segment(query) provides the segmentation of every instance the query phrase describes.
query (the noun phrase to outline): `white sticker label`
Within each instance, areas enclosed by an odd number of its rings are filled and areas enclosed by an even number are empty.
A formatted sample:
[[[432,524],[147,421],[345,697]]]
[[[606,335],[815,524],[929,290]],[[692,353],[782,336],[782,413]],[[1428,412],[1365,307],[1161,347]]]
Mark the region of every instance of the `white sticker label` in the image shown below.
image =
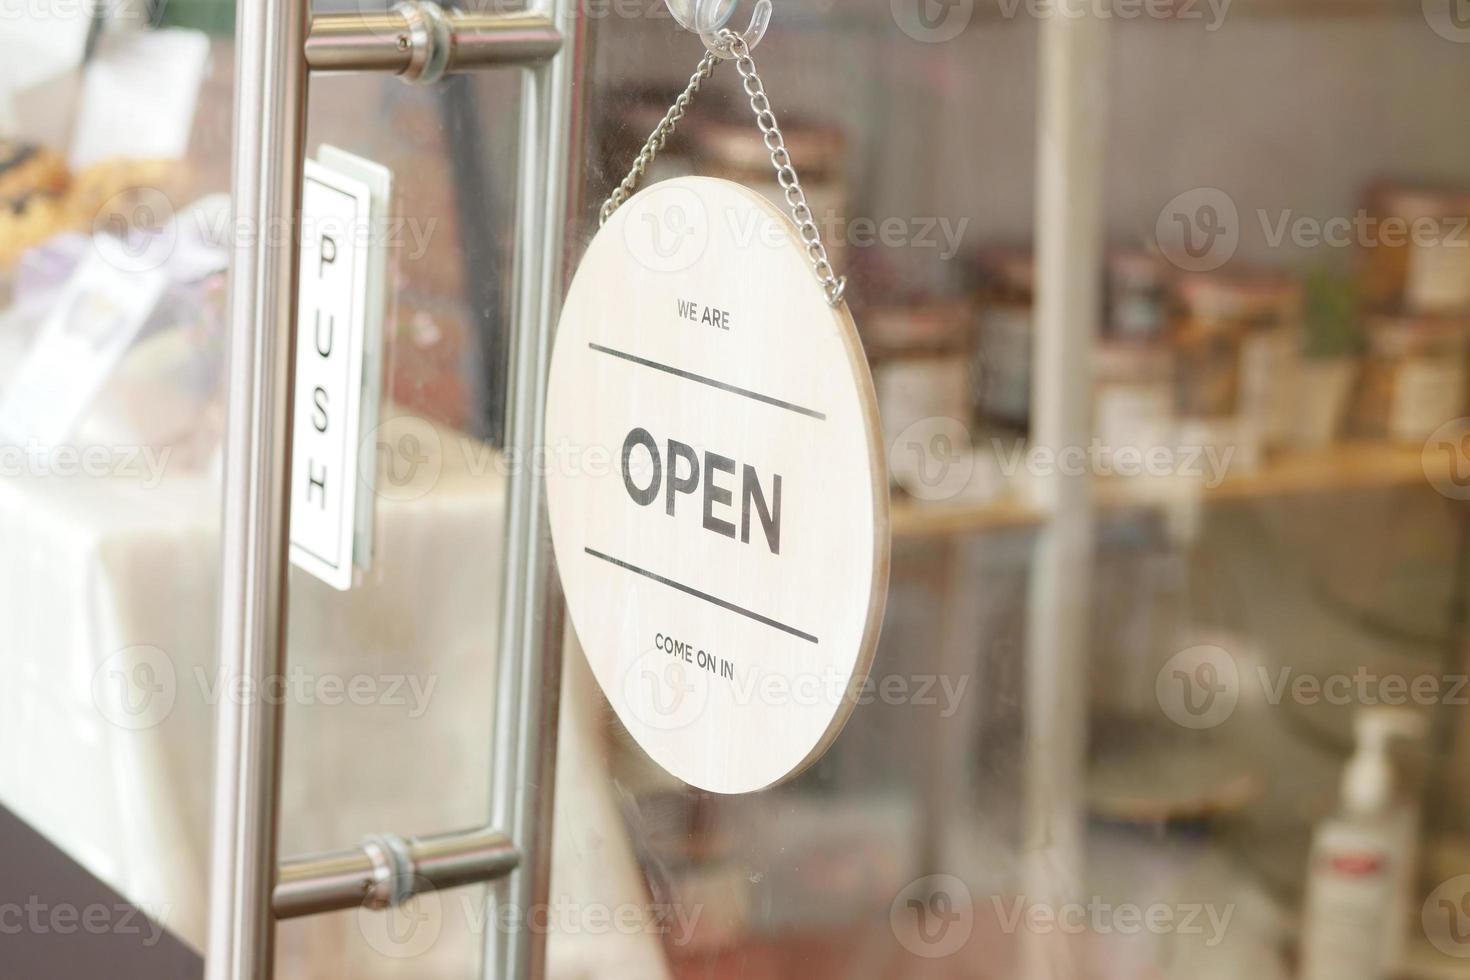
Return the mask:
[[[302,202],[302,234],[291,502],[291,558],[294,564],[340,591],[351,588],[354,566],[366,567],[370,558],[372,487],[363,485],[374,468],[358,466],[364,419],[376,416],[384,280],[380,237],[374,234],[387,192],[346,174],[341,154],[322,153],[333,167],[307,160]]]
[[[1470,241],[1466,241],[1463,232],[1458,236],[1446,229],[1445,240],[1428,244],[1415,244],[1411,247],[1406,288],[1409,307],[1418,311],[1434,314],[1458,314],[1470,309]],[[1444,226],[1448,229],[1454,227],[1451,223]]]
[[[133,268],[108,260],[113,252],[101,246],[90,249],[67,283],[51,314],[42,324],[29,351],[17,369],[0,407],[0,432],[8,441],[54,447],[67,439],[156,308],[168,281],[162,270]]]
[[[182,159],[187,152],[201,83],[208,69],[210,45],[208,36],[199,30],[167,29],[152,31],[117,31],[108,33],[85,71],[80,108],[68,162],[75,170],[113,159]]]
[[[1459,357],[1425,357],[1408,359],[1400,367],[1392,401],[1389,424],[1390,437],[1403,443],[1422,444],[1438,427],[1462,414],[1466,383],[1466,368]]]
[[[568,296],[553,355],[546,421],[548,507],[555,549],[573,623],[600,685],[626,728],[651,757],[688,784],[723,793],[753,792],[787,778],[818,758],[841,730],[871,663],[886,594],[888,551],[887,478],[871,381],[849,312],[828,306],[790,221],[756,193],[727,181],[685,177],[655,185],[623,205],[593,241]]]

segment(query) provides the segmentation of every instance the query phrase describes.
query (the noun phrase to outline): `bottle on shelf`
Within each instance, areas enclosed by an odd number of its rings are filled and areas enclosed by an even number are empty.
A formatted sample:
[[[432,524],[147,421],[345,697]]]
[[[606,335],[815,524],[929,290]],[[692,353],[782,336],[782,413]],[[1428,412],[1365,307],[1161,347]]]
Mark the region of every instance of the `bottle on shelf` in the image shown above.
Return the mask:
[[[1416,739],[1424,734],[1424,717],[1408,709],[1370,708],[1361,711],[1355,721],[1356,750],[1344,773],[1339,811],[1318,827],[1311,852],[1302,940],[1302,980],[1386,980],[1401,955],[1413,903],[1418,844],[1418,808],[1397,778],[1391,750],[1395,738]]]

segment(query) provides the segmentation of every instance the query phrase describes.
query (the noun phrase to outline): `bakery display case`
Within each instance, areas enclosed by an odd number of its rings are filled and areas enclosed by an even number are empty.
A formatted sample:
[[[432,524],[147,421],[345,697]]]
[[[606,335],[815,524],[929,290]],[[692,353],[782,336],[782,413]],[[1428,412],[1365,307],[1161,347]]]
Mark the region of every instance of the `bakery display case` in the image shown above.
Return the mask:
[[[0,72],[0,534],[2,807],[193,953],[197,976],[667,978],[1451,978],[1470,974],[1466,628],[1470,562],[1470,137],[1460,125],[1470,81],[1470,15],[1462,0],[1245,0],[1205,3],[865,0],[409,3],[180,0],[31,11],[0,20],[11,62]],[[551,525],[546,491],[566,459],[544,434],[562,300],[619,203],[615,188],[713,177],[790,207],[785,152],[861,339],[888,502],[887,604],[870,669],[834,685],[847,724],[787,780],[740,795],[703,790],[670,773],[645,736],[708,738],[651,673],[605,687]],[[717,57],[695,85],[706,45],[767,11],[771,22],[750,48],[784,151],[752,110],[749,71]],[[723,459],[708,446],[668,443],[668,506]],[[816,608],[857,570],[835,566],[777,597]],[[781,503],[755,476],[759,520],[774,554]],[[657,716],[629,721],[624,707],[647,680]],[[134,950],[118,953],[119,975],[155,975]],[[677,245],[688,228],[665,215],[652,229]],[[681,478],[674,446],[705,462]]]

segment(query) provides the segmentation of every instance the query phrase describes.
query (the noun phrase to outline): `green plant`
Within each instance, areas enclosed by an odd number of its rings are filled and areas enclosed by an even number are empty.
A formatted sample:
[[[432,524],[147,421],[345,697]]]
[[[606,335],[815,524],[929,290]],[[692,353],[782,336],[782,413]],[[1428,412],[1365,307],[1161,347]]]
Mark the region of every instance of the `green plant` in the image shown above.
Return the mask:
[[[152,21],[156,26],[194,28],[218,36],[231,36],[235,27],[235,0],[149,0]]]
[[[1303,354],[1310,357],[1323,358],[1343,356],[1355,353],[1361,348],[1362,342],[1360,291],[1355,280],[1349,275],[1327,269],[1317,269],[1304,278],[1303,316],[1304,334]]]

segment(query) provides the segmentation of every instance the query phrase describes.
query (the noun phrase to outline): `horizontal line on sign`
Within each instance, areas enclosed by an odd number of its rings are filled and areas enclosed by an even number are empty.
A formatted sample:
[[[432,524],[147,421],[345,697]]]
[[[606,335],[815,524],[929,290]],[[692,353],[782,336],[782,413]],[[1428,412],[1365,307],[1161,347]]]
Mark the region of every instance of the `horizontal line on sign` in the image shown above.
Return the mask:
[[[816,419],[826,421],[826,414],[778,399],[667,365],[593,343],[589,343],[589,348],[596,351],[678,377],[705,385]]]
[[[597,551],[589,547],[584,547],[586,554],[684,593],[814,644],[819,643],[818,637],[742,607]]]

